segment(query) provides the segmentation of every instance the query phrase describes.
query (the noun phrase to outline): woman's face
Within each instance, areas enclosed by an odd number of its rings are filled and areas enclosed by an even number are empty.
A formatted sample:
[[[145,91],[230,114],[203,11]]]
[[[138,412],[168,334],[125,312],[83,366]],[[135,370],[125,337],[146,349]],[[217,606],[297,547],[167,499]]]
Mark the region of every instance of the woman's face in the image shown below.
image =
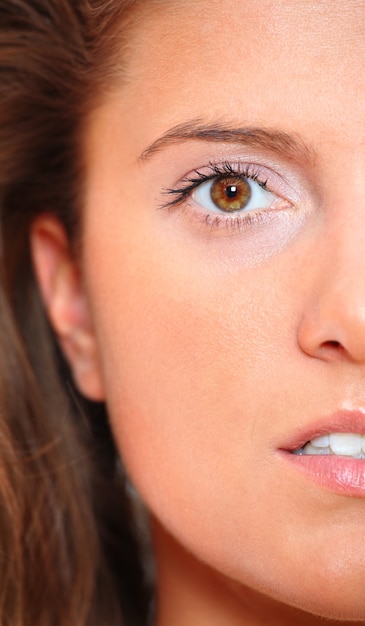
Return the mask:
[[[124,84],[116,84],[91,117],[86,138],[87,171],[84,225],[83,271],[100,361],[100,386],[109,406],[113,432],[129,473],[158,522],[195,556],[230,578],[281,601],[322,615],[365,620],[365,461],[331,456],[294,455],[290,452],[321,434],[365,431],[365,13],[362,1],[320,0],[233,0],[155,3],[154,11],[142,11],[130,42],[132,52]]]

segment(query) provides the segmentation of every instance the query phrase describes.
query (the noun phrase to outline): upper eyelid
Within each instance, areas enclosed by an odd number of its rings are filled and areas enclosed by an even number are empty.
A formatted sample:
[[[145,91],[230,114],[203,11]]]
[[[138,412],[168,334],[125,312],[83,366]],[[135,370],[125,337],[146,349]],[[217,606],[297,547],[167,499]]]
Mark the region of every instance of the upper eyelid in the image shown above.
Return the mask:
[[[237,169],[229,162],[224,161],[224,162],[218,164],[212,163],[209,164],[210,173],[205,174],[199,169],[194,170],[194,175],[196,173],[197,179],[208,180],[224,176],[242,176],[254,179],[258,178],[258,170],[252,171],[250,170],[259,167],[252,163],[237,163]],[[189,175],[182,180],[182,182],[192,180],[193,177]],[[242,166],[244,166],[243,170],[241,171]]]
[[[210,161],[206,164],[189,171],[174,184],[175,187],[189,181],[195,174],[200,175],[202,178],[206,176],[210,178],[224,174],[224,169],[226,165],[232,169],[232,175],[244,175],[247,171],[251,176],[254,170],[257,174],[260,172],[267,174],[267,180],[277,181],[283,184],[286,188],[290,188],[293,194],[296,195],[296,191],[291,181],[293,177],[282,174],[283,164],[276,162],[275,163],[258,160],[254,158],[249,159],[236,156],[232,158],[224,158]]]
[[[224,176],[230,176],[234,177],[241,176],[255,180],[259,180],[259,168],[267,170],[268,168],[259,165],[255,163],[238,162],[233,164],[227,160],[222,162],[216,163],[211,162],[208,166],[204,166],[193,170],[187,174],[176,183],[176,190],[178,190],[177,185],[198,185],[203,183],[203,182]],[[204,172],[205,168],[209,171]],[[278,176],[277,172],[273,175]]]

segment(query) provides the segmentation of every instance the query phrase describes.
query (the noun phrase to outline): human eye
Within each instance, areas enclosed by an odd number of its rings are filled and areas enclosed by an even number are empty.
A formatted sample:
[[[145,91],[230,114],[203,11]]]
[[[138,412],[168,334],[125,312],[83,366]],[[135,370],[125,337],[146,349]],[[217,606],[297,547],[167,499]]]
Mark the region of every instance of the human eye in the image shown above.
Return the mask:
[[[164,193],[170,197],[169,201],[163,205],[163,208],[171,208],[182,205],[187,205],[210,226],[219,226],[223,223],[227,226],[239,226],[248,221],[259,220],[263,213],[274,209],[287,208],[292,204],[275,191],[275,175],[269,172],[267,168],[254,164],[240,163],[234,165],[228,162],[218,164],[210,163],[208,167],[195,171],[190,175],[186,176],[178,187],[174,189],[165,189]]]

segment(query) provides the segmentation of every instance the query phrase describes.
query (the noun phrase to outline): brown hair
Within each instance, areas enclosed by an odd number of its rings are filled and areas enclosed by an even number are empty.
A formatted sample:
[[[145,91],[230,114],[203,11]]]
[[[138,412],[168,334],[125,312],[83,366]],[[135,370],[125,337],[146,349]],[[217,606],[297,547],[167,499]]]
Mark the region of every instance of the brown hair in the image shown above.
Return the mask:
[[[136,0],[0,0],[0,190],[2,270],[0,292],[0,395],[0,622],[2,626],[66,626],[140,624],[147,623],[148,599],[130,505],[126,492],[126,479],[119,467],[104,405],[90,402],[79,395],[44,314],[33,273],[28,240],[30,224],[38,212],[51,210],[61,219],[72,237],[77,229],[77,217],[80,213],[82,172],[80,153],[80,130],[91,101],[109,79],[115,65],[115,50],[121,58],[128,41],[124,34]]]

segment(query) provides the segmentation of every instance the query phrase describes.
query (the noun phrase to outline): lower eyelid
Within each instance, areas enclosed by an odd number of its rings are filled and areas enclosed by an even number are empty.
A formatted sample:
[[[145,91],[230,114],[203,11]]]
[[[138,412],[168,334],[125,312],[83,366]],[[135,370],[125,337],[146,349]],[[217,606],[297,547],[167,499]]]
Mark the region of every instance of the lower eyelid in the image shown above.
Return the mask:
[[[271,209],[267,209],[255,211],[251,211],[231,216],[227,216],[223,214],[206,212],[188,203],[184,208],[183,214],[189,222],[194,222],[202,233],[206,232],[209,237],[222,237],[242,235],[248,232],[253,228],[261,225],[270,224],[275,217],[275,212]],[[289,209],[288,203],[285,208]]]

